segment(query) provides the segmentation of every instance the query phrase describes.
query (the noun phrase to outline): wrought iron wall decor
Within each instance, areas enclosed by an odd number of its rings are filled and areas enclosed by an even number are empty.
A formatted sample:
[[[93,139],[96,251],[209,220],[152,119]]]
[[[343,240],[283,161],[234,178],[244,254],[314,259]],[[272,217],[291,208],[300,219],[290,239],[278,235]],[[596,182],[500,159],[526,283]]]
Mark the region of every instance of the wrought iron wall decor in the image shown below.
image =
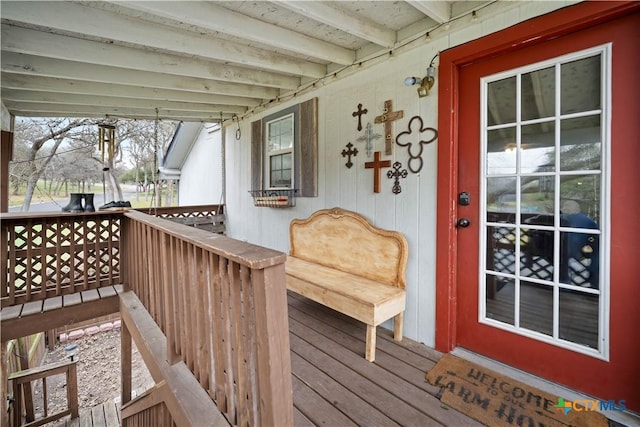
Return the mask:
[[[353,112],[352,115],[354,117],[358,116],[358,121],[357,130],[360,131],[362,130],[362,124],[361,119],[364,114],[368,113],[368,109],[362,109],[362,105],[360,102],[357,107],[357,111]]]
[[[371,123],[369,122],[366,126],[364,135],[356,139],[357,142],[366,142],[366,151],[367,157],[371,157],[373,146],[372,140],[379,139],[382,135],[375,133],[374,135]]]
[[[402,165],[399,161],[395,161],[392,166],[393,170],[387,171],[387,177],[390,179],[394,179],[394,184],[391,191],[395,194],[399,194],[402,190],[400,184],[400,178],[405,178],[409,175],[406,169],[401,169]]]
[[[423,119],[419,116],[413,116],[408,125],[408,130],[398,134],[396,138],[396,144],[402,147],[407,147],[409,156],[408,167],[411,172],[416,173],[420,172],[423,166],[423,161],[422,156],[424,145],[428,144],[436,140],[438,133],[436,129],[429,127],[424,127]],[[421,134],[428,131],[433,132],[433,136],[428,139],[423,139]],[[413,149],[414,141],[418,140],[417,149]]]
[[[384,104],[383,114],[375,118],[374,123],[384,123],[385,131],[384,130],[385,140],[385,155],[391,155],[393,150],[393,121],[403,118],[404,112],[403,110],[393,111],[393,100],[387,100]]]
[[[351,158],[352,156],[356,156],[358,152],[357,147],[356,149],[350,141],[346,146],[347,148],[342,150],[342,154],[343,158],[348,156],[348,160],[345,166],[350,169],[353,165]]]

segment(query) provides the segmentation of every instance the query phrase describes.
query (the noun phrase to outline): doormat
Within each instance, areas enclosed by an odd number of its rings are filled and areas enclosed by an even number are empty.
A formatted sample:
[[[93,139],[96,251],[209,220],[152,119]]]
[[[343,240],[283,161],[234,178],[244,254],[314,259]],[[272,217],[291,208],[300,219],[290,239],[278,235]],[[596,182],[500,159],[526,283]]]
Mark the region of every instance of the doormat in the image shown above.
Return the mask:
[[[447,354],[426,374],[427,381],[432,385],[442,387],[439,395],[441,402],[467,415],[488,426],[513,426],[550,427],[555,426],[598,427],[608,427],[608,419],[601,413],[542,391],[488,369],[454,356]]]

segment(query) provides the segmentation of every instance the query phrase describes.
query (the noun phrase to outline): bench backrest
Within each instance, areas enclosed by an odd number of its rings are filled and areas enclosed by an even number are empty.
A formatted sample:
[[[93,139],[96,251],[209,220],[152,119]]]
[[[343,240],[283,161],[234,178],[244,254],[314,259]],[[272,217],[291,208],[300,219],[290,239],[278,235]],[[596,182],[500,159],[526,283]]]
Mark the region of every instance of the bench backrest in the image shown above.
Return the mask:
[[[406,284],[405,273],[408,254],[408,246],[405,237],[399,232],[385,230],[374,227],[360,214],[338,208],[317,211],[306,219],[294,219],[290,225],[290,255],[312,262],[404,289]]]

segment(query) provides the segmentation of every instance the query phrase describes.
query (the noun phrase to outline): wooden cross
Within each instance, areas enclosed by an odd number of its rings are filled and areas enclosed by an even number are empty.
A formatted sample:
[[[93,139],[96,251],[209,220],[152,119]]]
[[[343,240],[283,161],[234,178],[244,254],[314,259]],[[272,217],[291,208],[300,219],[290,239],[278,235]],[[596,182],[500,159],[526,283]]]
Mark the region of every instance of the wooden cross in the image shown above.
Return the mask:
[[[387,168],[391,166],[391,161],[387,160],[381,161],[380,156],[381,154],[379,150],[374,153],[374,162],[365,162],[365,168],[369,169],[372,168],[374,169],[374,192],[379,194],[380,190],[380,174],[382,168]]]
[[[362,126],[361,121],[362,115],[368,113],[368,109],[362,109],[362,105],[360,102],[357,107],[358,111],[352,113],[353,118],[354,117],[358,116],[358,123],[357,130],[360,131],[362,130]]]
[[[345,164],[347,168],[350,168],[354,165],[351,161],[351,156],[356,156],[358,152],[357,148],[353,148],[353,146],[351,142],[350,142],[346,145],[347,149],[342,149],[342,154],[343,158],[348,156],[348,162]]]
[[[385,155],[391,155],[393,150],[393,143],[394,139],[393,130],[393,121],[403,118],[404,110],[393,111],[392,100],[387,100],[384,104],[383,114],[375,118],[374,123],[385,123]]]

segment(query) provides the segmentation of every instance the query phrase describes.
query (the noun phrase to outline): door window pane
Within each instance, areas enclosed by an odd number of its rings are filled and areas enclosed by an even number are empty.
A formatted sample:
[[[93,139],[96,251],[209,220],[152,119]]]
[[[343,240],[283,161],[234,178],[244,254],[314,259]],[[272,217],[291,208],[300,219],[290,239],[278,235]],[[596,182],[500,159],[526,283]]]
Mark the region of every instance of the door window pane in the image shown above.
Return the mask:
[[[516,127],[503,128],[492,130],[487,132],[487,146],[488,152],[486,157],[487,161],[487,173],[491,175],[496,174],[512,174],[516,172],[516,158],[517,154],[516,145]]]
[[[598,348],[599,336],[598,318],[599,306],[599,296],[596,294],[588,294],[567,290],[561,290],[559,297],[559,337],[565,340],[581,344],[596,349]]]
[[[529,120],[555,116],[555,67],[549,67],[544,69],[523,74],[521,78],[522,92],[521,98],[522,112],[521,120]]]
[[[601,166],[601,117],[599,114],[591,116],[567,119],[562,120],[560,125],[561,129],[560,136],[561,145],[560,164],[561,170],[565,171],[584,170],[599,170]]]
[[[524,281],[520,285],[520,327],[524,328],[547,335],[553,335],[553,287]]]
[[[552,121],[533,124],[523,125],[521,131],[522,138],[520,154],[521,155],[520,168],[521,173],[552,172],[555,170],[555,123]]]
[[[486,200],[487,210],[487,220],[493,222],[502,222],[509,221],[515,224],[515,215],[492,215],[501,212],[509,212],[514,213],[516,210],[516,187],[517,179],[514,177],[501,177],[495,178],[487,178]]]
[[[515,313],[515,283],[514,279],[492,275],[487,275],[486,294],[486,302],[487,318],[495,320],[512,325],[514,325]]]
[[[602,47],[601,52],[577,54],[572,58],[566,57],[516,70],[508,78],[502,72],[493,82],[489,76],[484,81],[485,122],[482,129],[483,151],[482,190],[484,239],[480,246],[484,251],[483,279],[480,283],[485,299],[480,301],[481,316],[489,322],[501,322],[503,328],[541,340],[584,352],[601,351],[606,340],[600,327],[605,308],[600,301],[606,301],[608,271],[603,271],[605,233],[603,209],[606,204],[603,181],[607,174],[605,167],[607,111],[603,110]]]
[[[523,227],[521,237],[520,275],[524,277],[531,277],[543,280],[553,280],[554,250],[554,231],[525,228]]]
[[[601,101],[602,97],[601,86],[602,77],[601,68],[601,55],[594,56],[565,63],[561,65],[561,114],[567,114],[576,113],[601,109]]]
[[[488,84],[487,91],[487,112],[488,124],[491,126],[516,122],[516,77],[510,77],[505,79],[492,82]]]

